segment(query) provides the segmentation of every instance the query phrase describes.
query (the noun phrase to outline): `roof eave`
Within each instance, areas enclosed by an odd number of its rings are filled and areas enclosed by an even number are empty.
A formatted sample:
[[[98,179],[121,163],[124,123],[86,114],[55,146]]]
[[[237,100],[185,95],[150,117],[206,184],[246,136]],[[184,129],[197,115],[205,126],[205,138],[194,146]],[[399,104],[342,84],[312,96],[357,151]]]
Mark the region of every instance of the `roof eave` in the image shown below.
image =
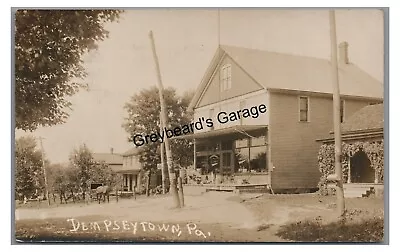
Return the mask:
[[[370,133],[383,131],[383,128],[381,127],[377,128],[363,129],[362,129],[347,131],[342,131],[342,135],[348,135],[362,133]],[[332,131],[330,131],[329,134],[334,134],[334,132]]]
[[[210,63],[209,64],[207,69],[201,80],[200,84],[197,89],[194,96],[188,106],[187,111],[193,111],[197,104],[201,98],[206,88],[209,81],[209,79],[214,71],[220,60],[224,57],[225,53],[225,51],[219,46],[216,51]]]
[[[368,130],[364,130],[356,131],[346,132],[342,134],[342,140],[352,140],[365,138],[380,137],[382,136],[382,138],[384,133],[382,128],[379,129]],[[325,138],[317,139],[316,142],[321,142],[325,143],[334,142],[334,137],[327,137]]]
[[[304,90],[289,89],[275,88],[267,87],[267,89],[273,92],[288,93],[297,93],[315,95],[327,96],[331,96],[334,94],[332,93],[321,92]],[[344,98],[360,99],[365,100],[378,101],[382,101],[385,100],[381,97],[363,96],[351,95],[341,94],[341,97]]]

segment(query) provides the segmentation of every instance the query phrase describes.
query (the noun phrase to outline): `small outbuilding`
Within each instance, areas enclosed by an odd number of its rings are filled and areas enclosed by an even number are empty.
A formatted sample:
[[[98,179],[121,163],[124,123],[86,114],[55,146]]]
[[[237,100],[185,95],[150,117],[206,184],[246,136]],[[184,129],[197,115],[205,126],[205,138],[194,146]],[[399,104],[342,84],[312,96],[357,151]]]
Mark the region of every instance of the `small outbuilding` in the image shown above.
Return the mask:
[[[372,188],[383,188],[384,176],[384,105],[380,103],[367,106],[354,113],[348,120],[344,121],[341,126],[342,134],[342,156],[343,178],[345,183],[344,188],[365,188],[361,190],[357,190],[365,194]],[[334,142],[333,131],[330,136],[326,138],[317,140],[322,143],[319,152],[318,160],[320,172],[322,173],[319,186],[323,192],[327,189],[326,179],[327,175],[334,173]]]

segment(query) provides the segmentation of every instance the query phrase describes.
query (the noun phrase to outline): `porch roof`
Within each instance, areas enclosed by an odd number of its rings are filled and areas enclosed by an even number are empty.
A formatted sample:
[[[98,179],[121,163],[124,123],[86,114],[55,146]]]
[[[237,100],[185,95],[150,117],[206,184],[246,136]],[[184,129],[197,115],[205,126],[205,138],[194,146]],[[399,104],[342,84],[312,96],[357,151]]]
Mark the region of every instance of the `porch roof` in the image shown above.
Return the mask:
[[[226,128],[218,129],[202,132],[186,135],[175,137],[175,139],[202,139],[212,137],[226,136],[230,135],[235,136],[245,135],[248,136],[252,136],[251,133],[265,129],[267,129],[268,125],[238,125],[229,127]]]
[[[137,169],[131,168],[130,169],[126,168],[125,169],[121,169],[116,171],[115,172],[119,174],[131,174],[135,175],[140,173],[141,169]]]

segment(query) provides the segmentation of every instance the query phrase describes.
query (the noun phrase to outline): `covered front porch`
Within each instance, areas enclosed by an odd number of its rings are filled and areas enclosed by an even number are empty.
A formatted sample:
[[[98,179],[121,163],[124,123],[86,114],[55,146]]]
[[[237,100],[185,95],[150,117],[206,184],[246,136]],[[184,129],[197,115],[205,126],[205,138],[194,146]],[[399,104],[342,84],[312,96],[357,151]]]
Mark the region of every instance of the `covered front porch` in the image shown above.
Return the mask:
[[[243,184],[242,188],[254,186],[265,187],[270,184],[268,160],[268,129],[267,125],[239,125],[230,127],[202,132],[182,137],[187,139],[189,138],[194,140],[194,169],[197,174],[188,174],[189,179],[187,183],[197,185],[202,185],[208,188],[208,190],[225,190],[230,191],[238,189]]]
[[[384,150],[383,131],[381,132],[371,132],[360,134],[348,134],[342,136],[342,167],[345,197],[365,197],[371,194],[382,195],[384,187]],[[319,167],[322,174],[320,182],[320,188],[321,192],[330,193],[326,190],[335,186],[327,183],[326,176],[334,173],[334,152],[335,148],[333,139],[324,139],[319,152]]]
[[[140,187],[141,175],[140,170],[120,170],[122,171],[117,171],[118,176],[119,174],[120,180],[119,178],[120,183],[121,193],[122,194],[130,195],[138,191],[136,190]]]

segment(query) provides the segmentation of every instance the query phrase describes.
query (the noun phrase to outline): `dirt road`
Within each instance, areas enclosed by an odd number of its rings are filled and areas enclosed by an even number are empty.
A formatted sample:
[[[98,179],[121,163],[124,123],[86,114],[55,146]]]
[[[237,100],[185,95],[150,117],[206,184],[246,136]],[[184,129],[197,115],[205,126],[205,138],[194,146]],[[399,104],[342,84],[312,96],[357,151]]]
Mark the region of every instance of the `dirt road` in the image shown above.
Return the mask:
[[[115,201],[100,204],[92,203],[88,205],[78,205],[70,204],[64,207],[33,209],[27,209],[21,208],[16,210],[15,214],[16,220],[38,219],[61,218],[74,218],[93,215],[106,216],[111,219],[116,220],[138,220],[158,222],[186,222],[213,223],[228,224],[234,227],[241,228],[254,228],[260,224],[254,214],[242,204],[227,199],[233,195],[227,193],[208,193],[201,196],[185,196],[185,207],[181,209],[176,209],[172,208],[172,199],[169,197],[147,198],[143,198],[135,200],[131,199],[120,200],[118,203]]]

